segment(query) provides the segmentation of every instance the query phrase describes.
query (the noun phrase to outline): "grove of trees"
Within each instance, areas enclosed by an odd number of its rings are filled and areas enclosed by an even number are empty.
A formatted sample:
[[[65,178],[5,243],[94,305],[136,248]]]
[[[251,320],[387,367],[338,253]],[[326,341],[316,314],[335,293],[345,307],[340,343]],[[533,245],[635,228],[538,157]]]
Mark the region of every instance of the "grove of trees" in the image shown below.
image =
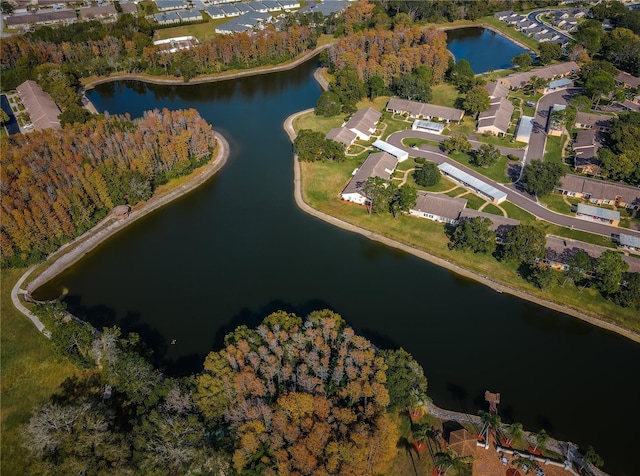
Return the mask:
[[[339,474],[370,475],[383,473],[395,455],[398,431],[386,410],[390,402],[389,393],[385,385],[387,365],[368,340],[358,335],[335,313],[326,310],[313,312],[304,320],[293,314],[278,312],[268,316],[256,330],[241,326],[225,338],[226,347],[220,351],[210,353],[205,361],[204,373],[198,377],[196,401],[202,412],[211,420],[227,422],[236,435],[233,465],[239,473],[255,469],[258,454],[262,475],[312,474]]]
[[[194,168],[208,161],[216,145],[215,134],[209,124],[194,109],[174,111],[164,110],[147,111],[141,118],[132,120],[127,116],[96,117],[84,124],[72,124],[61,130],[48,129],[25,135],[17,134],[2,140],[0,147],[3,164],[0,173],[0,186],[3,197],[0,212],[0,244],[3,262],[9,265],[19,265],[39,259],[90,228],[116,205],[128,203],[132,205],[149,198],[157,186],[172,178],[190,173]]]

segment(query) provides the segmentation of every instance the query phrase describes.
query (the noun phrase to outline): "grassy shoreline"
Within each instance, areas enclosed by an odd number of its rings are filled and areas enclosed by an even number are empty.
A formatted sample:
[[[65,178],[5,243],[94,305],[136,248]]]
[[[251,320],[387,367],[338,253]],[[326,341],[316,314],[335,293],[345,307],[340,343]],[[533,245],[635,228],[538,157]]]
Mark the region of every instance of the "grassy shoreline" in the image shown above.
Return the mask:
[[[389,246],[400,247],[430,261],[488,285],[496,289],[579,318],[597,326],[606,328],[640,343],[640,323],[635,310],[620,307],[605,299],[593,288],[581,289],[569,284],[554,283],[550,289],[543,291],[523,279],[518,273],[518,264],[497,261],[494,257],[451,250],[447,247],[448,239],[441,224],[406,216],[395,219],[390,215],[369,215],[365,208],[341,200],[339,193],[350,178],[352,171],[360,165],[363,153],[339,163],[298,163],[300,176],[301,200],[310,208],[353,227],[353,230],[378,241],[388,240]],[[546,234],[563,235],[561,228],[544,223],[509,203],[509,216],[542,225]],[[307,127],[311,120],[300,114],[293,122],[292,128],[298,129],[300,122]]]

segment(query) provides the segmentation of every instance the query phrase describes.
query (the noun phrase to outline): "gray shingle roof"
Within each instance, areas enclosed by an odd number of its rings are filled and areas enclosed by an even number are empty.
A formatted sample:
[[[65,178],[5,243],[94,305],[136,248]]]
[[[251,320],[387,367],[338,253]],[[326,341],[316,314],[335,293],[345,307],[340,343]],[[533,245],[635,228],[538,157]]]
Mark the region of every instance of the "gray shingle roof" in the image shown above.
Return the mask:
[[[389,180],[398,163],[396,158],[385,152],[371,153],[362,165],[357,171],[345,188],[342,193],[344,194],[360,192],[366,181],[369,177],[378,177]]]
[[[416,203],[416,205],[411,209],[418,212],[426,213],[453,220],[458,220],[462,211],[465,209],[467,200],[462,198],[453,198],[446,195],[419,191]]]
[[[16,88],[24,106],[29,114],[32,124],[36,130],[51,128],[57,129],[61,127],[58,117],[61,111],[48,93],[44,92],[35,81],[29,80],[24,82]]]
[[[464,115],[464,111],[459,109],[436,105],[396,98],[391,98],[386,106],[388,110],[409,112],[412,116],[425,116],[449,120],[458,121],[462,119]]]

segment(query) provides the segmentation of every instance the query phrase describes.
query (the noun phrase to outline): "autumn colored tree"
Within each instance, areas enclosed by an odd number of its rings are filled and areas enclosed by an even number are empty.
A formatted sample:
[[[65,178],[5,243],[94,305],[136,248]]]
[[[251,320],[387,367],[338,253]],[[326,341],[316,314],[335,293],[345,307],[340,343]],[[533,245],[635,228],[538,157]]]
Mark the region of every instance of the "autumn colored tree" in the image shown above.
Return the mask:
[[[42,130],[26,135],[14,135],[2,140],[0,147],[3,165],[0,171],[0,185],[4,191],[0,212],[0,242],[3,263],[10,265],[36,261],[72,238],[84,232],[109,213],[113,206],[126,203],[134,205],[139,201],[148,199],[155,187],[175,177],[187,174],[208,160],[216,144],[215,133],[195,110],[171,111],[147,111],[142,117],[133,121],[126,116],[96,117],[83,124],[71,124],[61,130]]]
[[[398,430],[385,412],[390,399],[385,387],[386,365],[369,342],[349,328],[341,317],[329,311],[315,311],[304,320],[293,314],[278,312],[267,317],[256,330],[241,326],[225,338],[226,348],[212,353],[206,359],[203,375],[199,376],[196,402],[205,415],[215,420],[228,422],[237,434],[234,466],[238,472],[255,466],[258,453],[263,474],[351,474],[365,475],[385,472],[395,452]]]

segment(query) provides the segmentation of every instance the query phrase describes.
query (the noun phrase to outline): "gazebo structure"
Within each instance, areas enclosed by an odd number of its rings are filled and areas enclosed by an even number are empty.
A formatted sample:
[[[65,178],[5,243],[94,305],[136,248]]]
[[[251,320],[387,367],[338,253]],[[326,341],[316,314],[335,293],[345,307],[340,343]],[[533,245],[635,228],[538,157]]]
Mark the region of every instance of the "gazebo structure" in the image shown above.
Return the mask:
[[[131,210],[131,206],[124,204],[126,205],[119,205],[114,208],[113,208],[112,212],[115,218],[119,220],[126,219],[129,215]]]
[[[451,432],[449,436],[449,448],[461,457],[470,456],[474,456],[477,446],[477,438],[465,429],[463,428]]]

